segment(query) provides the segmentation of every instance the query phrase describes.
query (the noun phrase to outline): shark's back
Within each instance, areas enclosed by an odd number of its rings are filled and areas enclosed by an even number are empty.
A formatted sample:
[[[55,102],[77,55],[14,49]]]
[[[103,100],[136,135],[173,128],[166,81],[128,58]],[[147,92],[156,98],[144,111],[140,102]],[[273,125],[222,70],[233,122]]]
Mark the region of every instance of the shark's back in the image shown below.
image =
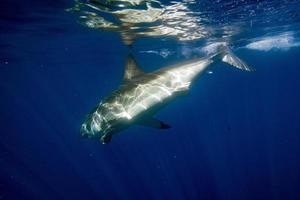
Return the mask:
[[[188,90],[191,83],[197,75],[203,71],[212,61],[208,59],[202,59],[180,65],[176,65],[164,68],[152,73],[144,74],[137,78],[126,82],[105,101],[104,101],[102,105],[105,109],[110,111],[106,114],[111,116],[108,118],[122,118],[125,120],[132,120],[145,111],[154,112],[156,107],[159,107],[166,102],[179,94]]]

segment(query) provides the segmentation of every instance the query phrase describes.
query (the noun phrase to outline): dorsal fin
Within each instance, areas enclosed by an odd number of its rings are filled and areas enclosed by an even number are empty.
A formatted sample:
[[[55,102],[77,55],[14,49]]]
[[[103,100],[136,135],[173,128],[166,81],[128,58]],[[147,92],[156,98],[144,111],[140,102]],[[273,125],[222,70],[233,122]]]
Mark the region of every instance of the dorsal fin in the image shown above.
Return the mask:
[[[138,76],[144,75],[146,73],[140,69],[137,64],[135,60],[131,54],[129,54],[128,57],[125,68],[124,79],[124,81],[129,81],[134,78]]]

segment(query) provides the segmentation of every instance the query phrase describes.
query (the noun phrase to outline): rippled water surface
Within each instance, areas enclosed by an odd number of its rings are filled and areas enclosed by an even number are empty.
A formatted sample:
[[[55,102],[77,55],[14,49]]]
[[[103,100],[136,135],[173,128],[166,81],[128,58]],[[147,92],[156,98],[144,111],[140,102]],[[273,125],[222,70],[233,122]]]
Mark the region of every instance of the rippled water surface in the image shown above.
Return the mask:
[[[297,24],[300,18],[298,9],[299,5],[299,1],[216,1],[212,3],[209,1],[197,1],[193,0],[177,1],[152,1],[148,0],[134,1],[108,1],[93,0],[89,1],[76,1],[75,6],[68,10],[78,14],[81,23],[89,28],[119,32],[125,44],[131,45],[135,39],[142,37],[163,37],[161,38],[173,37],[180,41],[192,41],[204,39],[211,42],[217,40],[227,41],[239,44],[239,42],[246,40],[251,41],[256,35],[252,33],[259,31],[261,36],[264,34],[273,34],[279,36],[281,30],[283,33],[295,30],[294,34],[298,34],[298,29]]]

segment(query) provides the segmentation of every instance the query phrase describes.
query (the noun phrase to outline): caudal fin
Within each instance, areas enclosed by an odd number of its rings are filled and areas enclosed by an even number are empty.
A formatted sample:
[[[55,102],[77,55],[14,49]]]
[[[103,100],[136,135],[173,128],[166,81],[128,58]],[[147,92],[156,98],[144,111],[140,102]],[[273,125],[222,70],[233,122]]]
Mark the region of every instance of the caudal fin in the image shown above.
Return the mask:
[[[234,54],[227,46],[222,46],[222,48],[220,48],[220,53],[218,54],[218,58],[220,55],[221,60],[226,63],[241,70],[248,71],[256,71],[254,70],[256,69],[252,68],[239,58],[235,55]]]

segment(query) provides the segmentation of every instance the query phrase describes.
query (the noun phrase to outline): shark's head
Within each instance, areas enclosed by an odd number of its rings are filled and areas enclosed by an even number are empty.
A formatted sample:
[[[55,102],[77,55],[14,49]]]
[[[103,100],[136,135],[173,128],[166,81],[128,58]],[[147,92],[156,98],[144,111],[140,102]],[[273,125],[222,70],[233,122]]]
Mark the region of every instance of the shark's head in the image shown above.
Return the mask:
[[[119,128],[119,118],[117,110],[114,111],[116,112],[112,112],[113,106],[108,102],[104,101],[102,104],[102,102],[97,106],[92,111],[86,118],[86,119],[82,124],[80,129],[80,133],[81,137],[95,139],[100,139],[103,143],[107,143],[107,141],[105,141],[109,135],[112,135],[112,132],[117,132]]]
[[[80,133],[81,137],[95,139],[99,140],[104,144],[109,143],[111,139],[112,134],[121,130],[126,126],[121,118],[116,115],[112,115],[108,114],[106,107],[101,104],[95,110],[89,114],[84,122],[81,126]]]
[[[84,122],[81,126],[80,133],[81,136],[87,138],[98,138],[102,137],[103,133],[104,122],[103,119],[97,111],[95,111],[87,116],[86,120]]]

